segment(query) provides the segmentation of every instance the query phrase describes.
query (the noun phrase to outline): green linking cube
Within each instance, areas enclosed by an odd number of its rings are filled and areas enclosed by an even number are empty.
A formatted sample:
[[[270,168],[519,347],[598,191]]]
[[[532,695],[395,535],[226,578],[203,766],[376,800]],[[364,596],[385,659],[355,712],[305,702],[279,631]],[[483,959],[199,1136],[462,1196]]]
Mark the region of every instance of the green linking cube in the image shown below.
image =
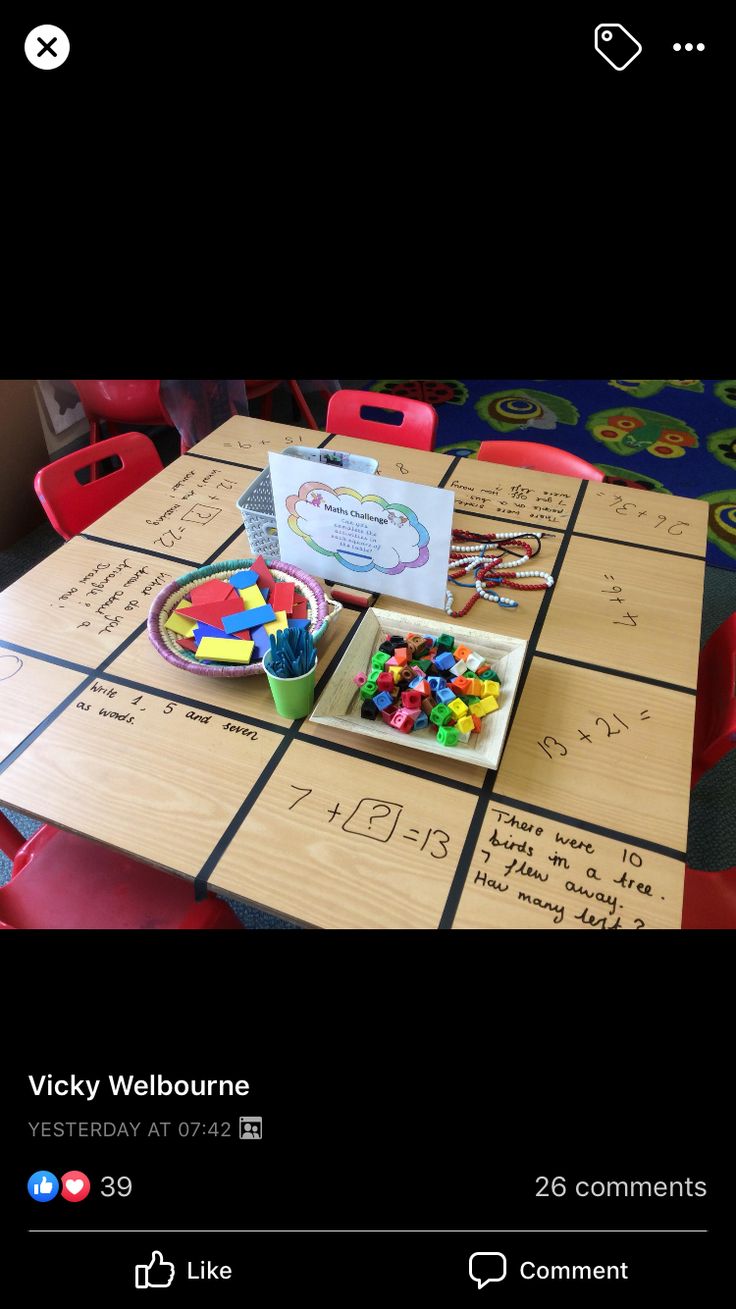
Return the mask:
[[[437,733],[437,741],[444,746],[453,746],[457,744],[459,736],[458,728],[451,726],[440,726]]]
[[[454,717],[448,706],[444,704],[438,704],[432,709],[429,720],[440,728],[448,723],[452,723]]]

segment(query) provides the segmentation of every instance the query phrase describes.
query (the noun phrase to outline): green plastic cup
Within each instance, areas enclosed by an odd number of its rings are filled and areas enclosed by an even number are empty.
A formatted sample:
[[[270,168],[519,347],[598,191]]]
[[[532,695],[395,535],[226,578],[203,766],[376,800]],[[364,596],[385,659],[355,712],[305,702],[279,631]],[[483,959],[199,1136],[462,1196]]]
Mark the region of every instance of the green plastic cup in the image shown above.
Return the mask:
[[[279,677],[271,672],[271,654],[269,650],[264,657],[263,664],[267,676],[277,713],[284,718],[295,719],[306,717],[312,710],[314,703],[315,675],[317,660],[308,672],[298,677],[286,678]]]

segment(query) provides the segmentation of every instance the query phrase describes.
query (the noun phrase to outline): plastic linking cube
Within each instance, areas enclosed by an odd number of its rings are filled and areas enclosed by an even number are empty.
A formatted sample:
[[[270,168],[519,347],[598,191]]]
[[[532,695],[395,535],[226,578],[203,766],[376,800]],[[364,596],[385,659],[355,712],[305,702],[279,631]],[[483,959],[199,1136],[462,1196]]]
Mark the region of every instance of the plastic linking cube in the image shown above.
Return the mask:
[[[408,633],[384,635],[366,670],[357,670],[353,679],[358,689],[361,717],[373,721],[382,721],[398,732],[406,734],[419,731],[436,733],[437,742],[444,747],[469,746],[482,732],[484,718],[499,708],[501,688],[499,676],[484,656],[465,644],[456,644],[453,637],[446,633],[436,635]]]

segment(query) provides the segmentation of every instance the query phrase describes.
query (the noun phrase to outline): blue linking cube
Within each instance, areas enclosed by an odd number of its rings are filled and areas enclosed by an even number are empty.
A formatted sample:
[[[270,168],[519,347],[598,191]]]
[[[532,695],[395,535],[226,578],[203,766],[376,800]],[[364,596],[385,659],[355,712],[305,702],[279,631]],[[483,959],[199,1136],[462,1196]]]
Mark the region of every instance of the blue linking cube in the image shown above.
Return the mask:
[[[414,722],[413,731],[419,730],[428,726],[429,720],[426,714],[422,710],[418,715]]]
[[[434,662],[436,666],[444,670],[448,670],[453,667],[456,661],[456,657],[448,651],[435,657]]]
[[[384,691],[373,697],[373,704],[380,710],[388,710],[391,706],[393,702],[389,692]]]

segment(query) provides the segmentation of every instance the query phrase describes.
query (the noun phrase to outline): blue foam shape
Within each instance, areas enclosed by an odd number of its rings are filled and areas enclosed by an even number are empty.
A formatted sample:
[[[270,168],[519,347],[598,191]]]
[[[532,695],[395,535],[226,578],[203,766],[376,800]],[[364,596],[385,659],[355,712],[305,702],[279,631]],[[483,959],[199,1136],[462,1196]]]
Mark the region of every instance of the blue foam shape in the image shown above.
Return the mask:
[[[428,727],[429,720],[427,716],[424,712],[420,712],[414,722],[414,726],[412,730],[415,731]]]
[[[270,649],[270,638],[264,627],[260,626],[251,630],[251,638],[254,643],[254,649],[261,659]]]
[[[256,626],[261,626],[275,620],[275,613],[270,605],[266,605],[224,616],[222,620],[225,630],[228,634],[251,629]]]
[[[251,570],[242,570],[233,574],[229,580],[231,585],[239,590],[254,585],[259,586],[258,574]]]
[[[220,639],[231,639],[236,640],[240,638],[234,636],[230,637],[223,629],[198,621],[193,633],[193,638],[197,644],[204,637],[214,637]]]
[[[287,618],[287,624],[289,628],[300,629],[305,629],[309,628],[309,619],[297,619]]]

